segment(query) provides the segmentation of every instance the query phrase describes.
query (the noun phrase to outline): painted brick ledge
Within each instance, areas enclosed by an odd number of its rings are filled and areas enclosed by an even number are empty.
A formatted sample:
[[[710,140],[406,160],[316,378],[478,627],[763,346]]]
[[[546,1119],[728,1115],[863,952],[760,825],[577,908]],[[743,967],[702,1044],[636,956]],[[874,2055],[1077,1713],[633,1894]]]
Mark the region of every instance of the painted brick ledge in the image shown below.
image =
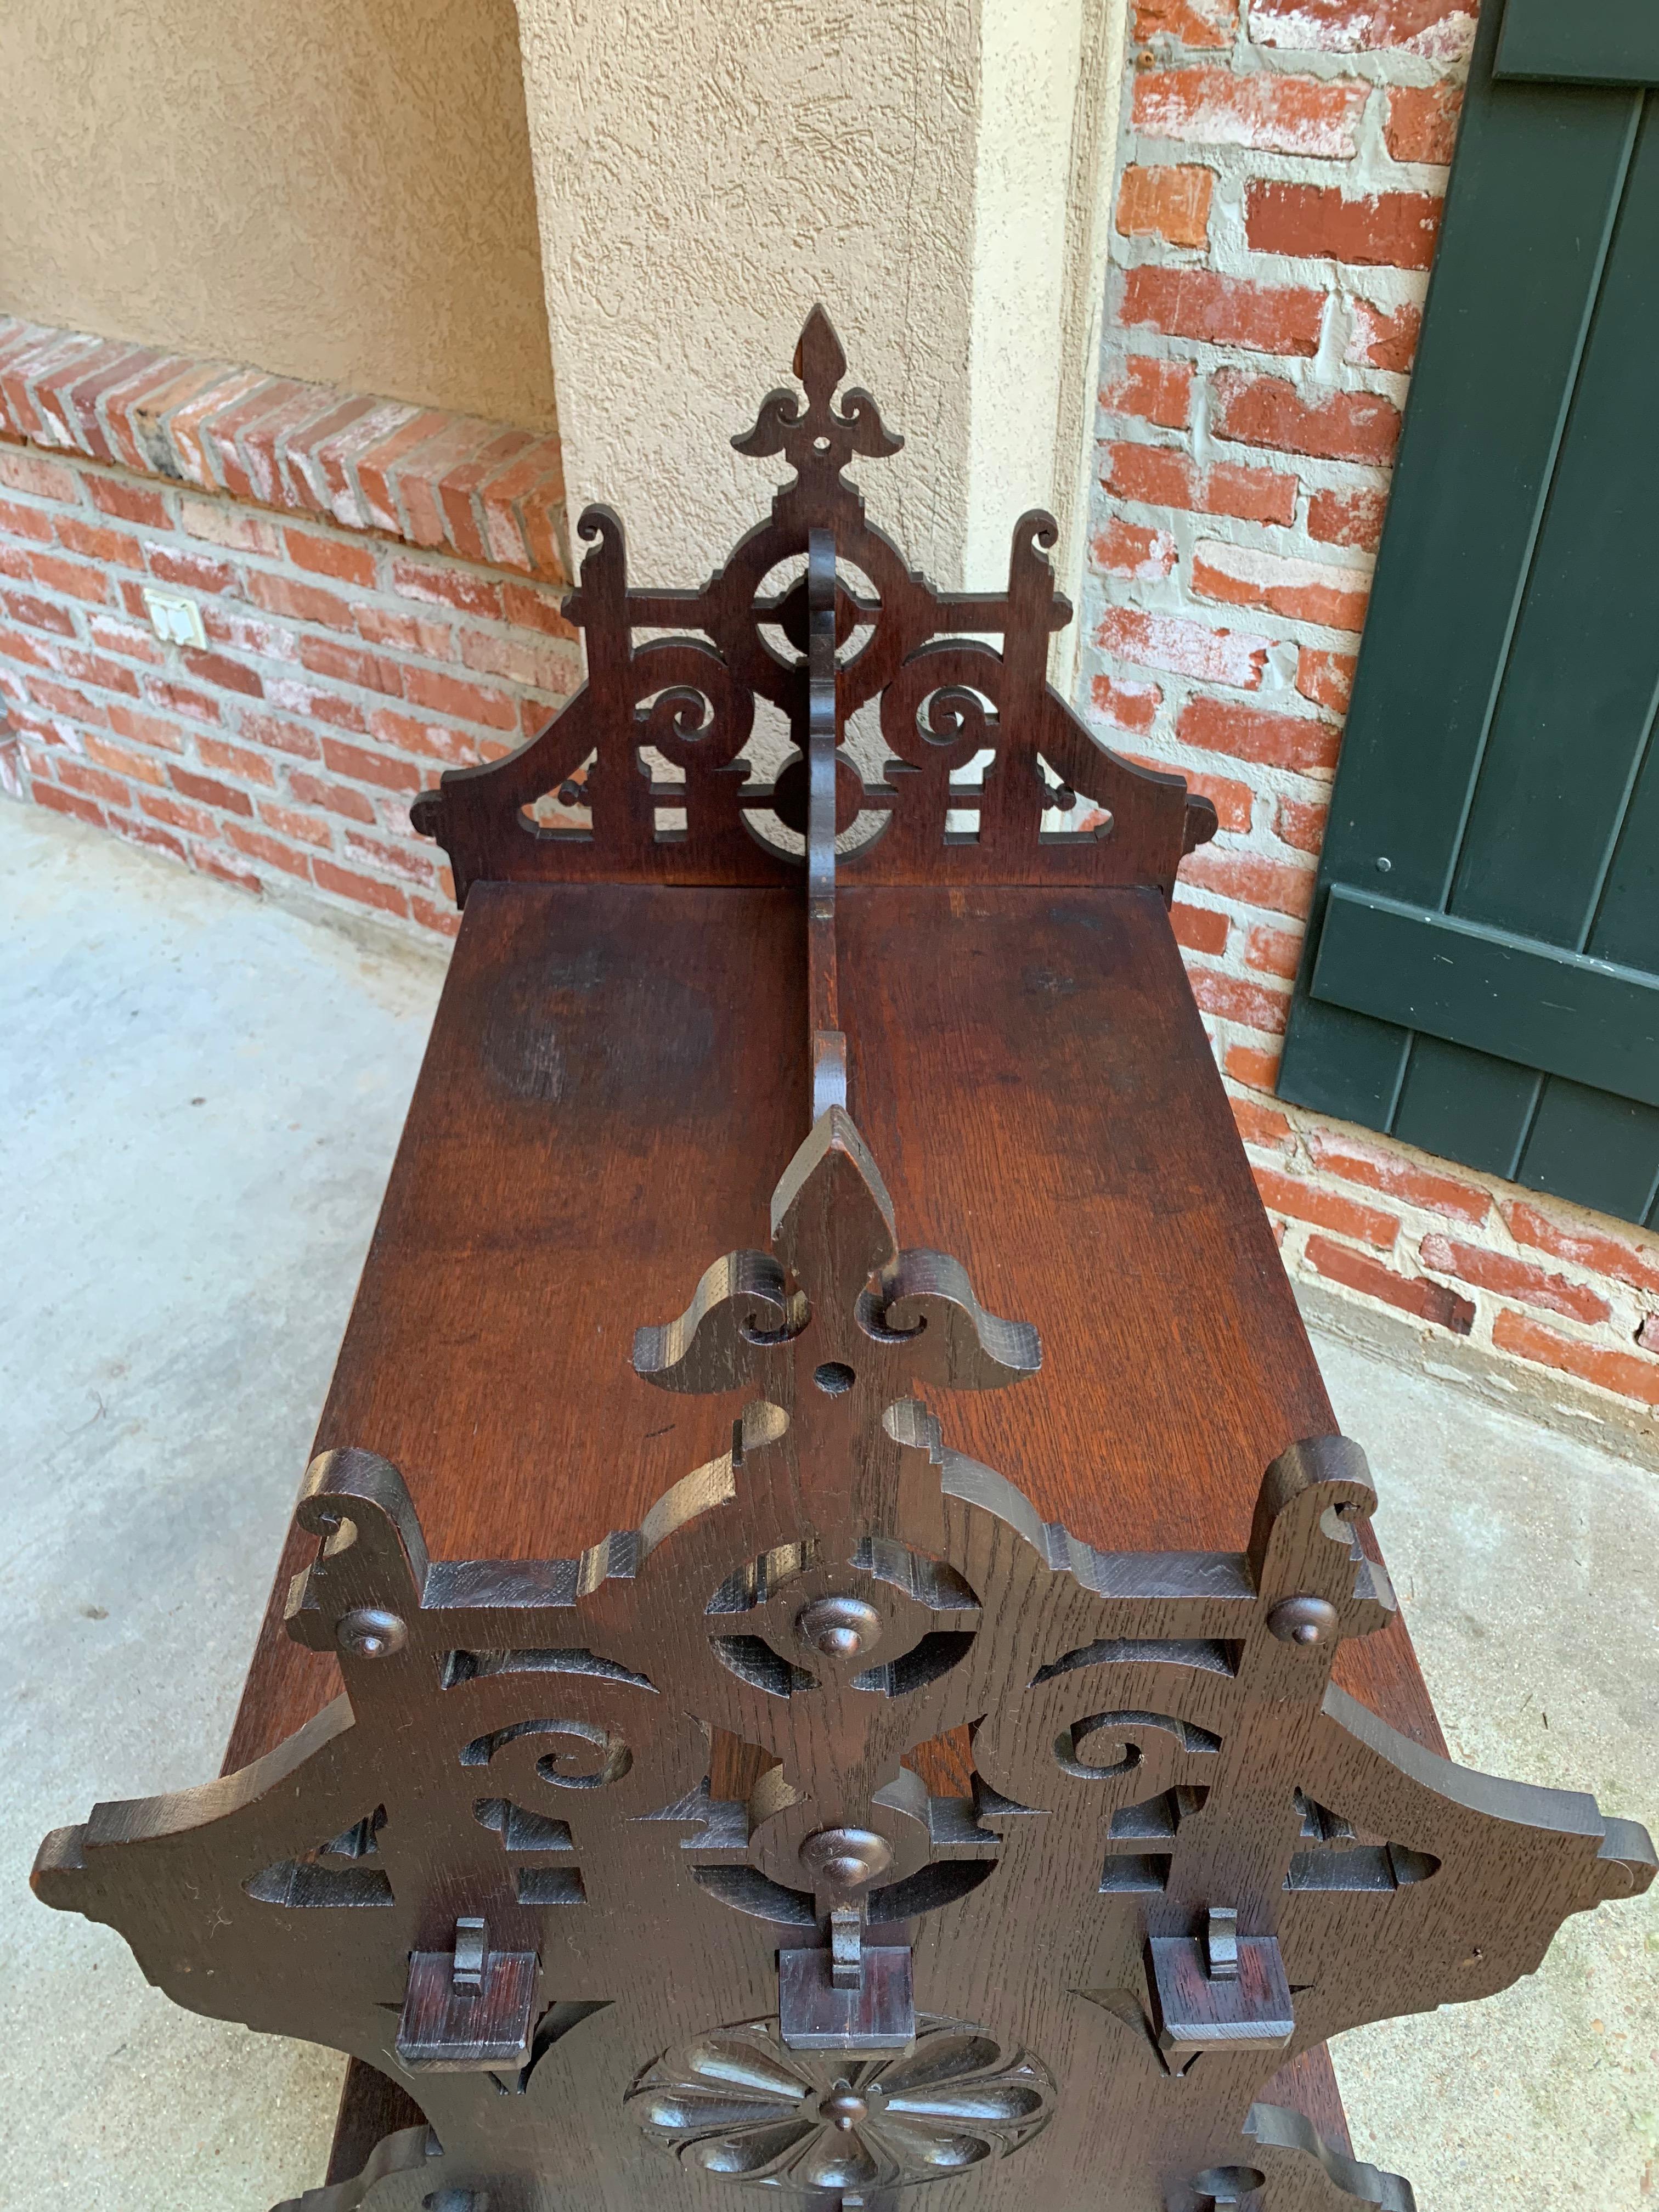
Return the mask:
[[[379,533],[560,584],[568,578],[561,449],[556,435],[274,375],[246,366],[210,361],[0,316],[0,439],[34,444],[358,532]]]

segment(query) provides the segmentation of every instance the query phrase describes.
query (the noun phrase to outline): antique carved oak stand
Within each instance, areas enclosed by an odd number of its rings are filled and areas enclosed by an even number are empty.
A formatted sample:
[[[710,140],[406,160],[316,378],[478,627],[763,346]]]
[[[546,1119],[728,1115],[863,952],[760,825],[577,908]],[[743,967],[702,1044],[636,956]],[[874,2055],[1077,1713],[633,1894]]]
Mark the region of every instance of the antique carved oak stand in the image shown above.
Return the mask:
[[[1366,1462],[1333,1423],[1188,993],[1164,912],[1181,855],[1214,828],[1206,804],[1098,749],[1044,679],[1049,634],[1069,618],[1046,561],[1049,520],[1022,518],[1003,594],[937,594],[868,523],[845,466],[896,447],[816,311],[795,362],[806,398],[774,392],[738,450],[792,466],[770,514],[701,592],[631,591],[615,515],[581,518],[588,686],[516,756],[445,778],[414,810],[452,858],[465,920],[267,1624],[224,1778],[174,1797],[102,1806],[41,1846],[38,1893],[119,1929],[152,1980],[187,2007],[334,2046],[358,2061],[331,2183],[301,2200],[311,2212],[713,2212],[763,2189],[803,2207],[1125,2212],[1409,2210],[1408,2185],[1350,2156],[1322,2045],[1352,2023],[1488,1995],[1534,1968],[1563,1917],[1651,1881],[1649,1839],[1583,1796],[1496,1782],[1446,1761],[1371,1534]],[[887,756],[869,781],[852,762],[868,707]]]

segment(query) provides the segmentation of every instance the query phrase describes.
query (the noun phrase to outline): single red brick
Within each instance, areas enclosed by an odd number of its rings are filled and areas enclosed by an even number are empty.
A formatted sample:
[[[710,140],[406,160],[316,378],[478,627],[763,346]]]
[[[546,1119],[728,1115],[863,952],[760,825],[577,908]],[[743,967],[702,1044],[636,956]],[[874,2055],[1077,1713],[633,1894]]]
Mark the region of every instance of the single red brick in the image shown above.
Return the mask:
[[[1340,714],[1345,714],[1349,704],[1358,657],[1347,653],[1304,646],[1298,648],[1297,684],[1298,692],[1314,702]]]
[[[407,901],[402,889],[342,868],[319,856],[312,861],[312,877],[319,888],[361,903],[402,916],[407,915]]]
[[[185,736],[172,721],[118,703],[112,703],[109,712],[110,726],[121,737],[172,753],[182,753],[185,749]]]
[[[1243,904],[1304,919],[1311,903],[1315,870],[1273,860],[1246,849],[1211,845],[1186,856],[1180,870],[1183,879]]]
[[[59,519],[57,526],[58,539],[65,550],[93,561],[141,571],[145,568],[144,551],[138,538],[131,532],[101,527],[68,516]]]
[[[1452,1274],[1479,1287],[1486,1288],[1532,1306],[1558,1312],[1587,1324],[1599,1324],[1612,1317],[1610,1303],[1592,1289],[1514,1257],[1451,1240],[1435,1232],[1423,1237],[1419,1252],[1422,1265],[1437,1273]]]
[[[372,547],[320,533],[287,528],[283,533],[288,554],[296,568],[363,587],[371,587],[376,580],[377,557]]]
[[[334,639],[304,636],[300,641],[299,659],[309,672],[343,684],[374,690],[393,696],[403,696],[403,670],[398,663]]]
[[[508,695],[493,687],[465,682],[441,672],[412,665],[406,670],[404,692],[410,703],[458,719],[501,730],[517,728],[519,718],[516,703]]]
[[[1183,766],[1175,771],[1182,775],[1190,791],[1209,799],[1217,810],[1218,826],[1223,830],[1248,834],[1252,825],[1255,794],[1247,784],[1197,771]],[[1173,764],[1127,755],[1139,764],[1168,771]]]
[[[1401,48],[1435,60],[1458,61],[1467,58],[1473,40],[1474,17],[1474,0],[1251,0],[1250,33],[1255,44],[1267,48],[1347,52]]]
[[[1251,250],[1303,258],[1323,258],[1350,264],[1376,264],[1421,270],[1431,266],[1443,205],[1441,196],[1397,191],[1349,198],[1339,188],[1257,179],[1248,185],[1245,199],[1246,237]]]
[[[395,557],[391,563],[392,588],[401,597],[441,605],[478,617],[499,621],[504,617],[501,587],[492,581],[457,568]]]
[[[55,517],[48,509],[21,505],[11,501],[0,500],[0,532],[41,544],[54,543],[55,532]]]
[[[56,771],[58,782],[64,787],[80,792],[82,795],[120,808],[131,804],[131,793],[125,780],[66,753],[58,756]]]
[[[279,623],[266,621],[231,611],[225,602],[209,602],[203,606],[203,621],[206,636],[212,644],[241,656],[276,659],[297,663],[300,646],[295,632]]]
[[[174,766],[169,773],[175,790],[204,805],[245,816],[252,815],[253,803],[248,795],[214,779],[195,774],[179,766]]]
[[[1505,1201],[1500,1208],[1504,1220],[1516,1241],[1626,1283],[1644,1292],[1659,1292],[1659,1246],[1637,1246],[1607,1234],[1583,1220],[1559,1220],[1525,1200]]]
[[[1307,526],[1310,537],[1322,542],[1374,551],[1379,543],[1388,501],[1388,493],[1367,487],[1344,491],[1324,489],[1310,498]]]
[[[167,780],[166,766],[151,754],[137,752],[126,746],[119,745],[95,732],[88,732],[84,741],[88,757],[125,780],[163,787]]]
[[[330,783],[297,769],[287,770],[287,781],[291,795],[304,805],[319,807],[349,819],[372,823],[376,820],[374,806],[366,795],[344,786]]]
[[[1176,564],[1176,550],[1174,538],[1166,532],[1110,517],[1091,540],[1091,557],[1094,566],[1107,574],[1130,580],[1157,581],[1169,575]]]
[[[1120,359],[1098,395],[1101,408],[1138,417],[1170,428],[1183,428],[1189,426],[1194,368],[1192,363],[1145,356],[1131,356]]]
[[[1263,70],[1239,74],[1224,67],[1203,66],[1148,70],[1134,78],[1132,125],[1141,134],[1214,145],[1240,145],[1260,150],[1347,161],[1358,151],[1355,133],[1370,88],[1366,84],[1295,76]]]
[[[1316,1235],[1310,1237],[1306,1248],[1309,1262],[1322,1276],[1428,1321],[1457,1335],[1468,1335],[1476,1313],[1474,1303],[1427,1278],[1403,1276],[1364,1253]]]
[[[1400,410],[1381,395],[1363,392],[1326,391],[1307,399],[1290,381],[1239,370],[1222,369],[1212,380],[1215,408],[1212,427],[1217,435],[1240,442],[1320,457],[1382,464],[1392,460],[1400,430]]]
[[[1098,672],[1091,678],[1091,705],[1114,727],[1139,733],[1151,728],[1164,694],[1157,684],[1133,683]]]
[[[1277,802],[1275,814],[1275,834],[1285,843],[1316,855],[1322,848],[1329,811],[1326,805],[1304,802],[1281,796]]]
[[[1203,248],[1208,242],[1208,220],[1216,173],[1206,167],[1174,165],[1146,166],[1133,163],[1122,171],[1116,211],[1116,228],[1122,236],[1158,236],[1176,246]]]
[[[1226,915],[1215,909],[1197,907],[1182,901],[1175,901],[1170,910],[1171,928],[1178,942],[1190,951],[1217,956],[1224,955],[1230,927]]]
[[[401,464],[445,433],[453,418],[445,410],[404,409],[397,420],[377,425],[373,440],[357,452],[353,469],[369,524],[401,538],[404,533],[404,523],[393,479]]]
[[[1559,1333],[1504,1309],[1495,1318],[1492,1340],[1498,1347],[1532,1362],[1576,1376],[1619,1396],[1659,1407],[1659,1360],[1606,1348],[1562,1337]]]
[[[191,849],[191,863],[202,871],[239,889],[258,895],[262,892],[264,887],[259,878],[249,871],[239,867],[227,859],[216,843],[193,844]]]
[[[1140,665],[1253,691],[1260,687],[1270,646],[1269,640],[1247,634],[1216,629],[1188,620],[1127,607],[1109,607],[1097,630],[1094,641],[1099,647]]]
[[[1126,499],[1200,513],[1222,514],[1249,520],[1287,525],[1294,519],[1298,480],[1290,472],[1224,462],[1200,472],[1184,452],[1176,447],[1121,441],[1104,448],[1102,480],[1106,489]]]
[[[219,769],[240,776],[248,781],[274,787],[276,770],[270,759],[262,753],[204,735],[198,738],[196,749],[198,759],[206,767]]]
[[[240,574],[234,565],[185,550],[152,544],[146,547],[150,571],[158,580],[216,594],[236,593],[240,588]]]
[[[411,892],[408,902],[410,918],[425,928],[453,938],[459,933],[460,916],[452,907],[441,907]]]
[[[1423,87],[1394,87],[1389,92],[1383,136],[1390,155],[1397,161],[1447,165],[1452,159],[1463,92],[1459,83],[1443,82]]]
[[[369,644],[385,646],[438,659],[452,659],[454,650],[454,631],[449,624],[392,611],[366,604],[355,607],[356,626],[358,635]]]
[[[76,633],[72,612],[24,592],[8,592],[0,595],[0,603],[4,605],[12,619],[27,628],[35,629],[58,635],[72,636]]]
[[[503,579],[501,587],[501,601],[505,621],[517,626],[539,629],[549,635],[573,641],[579,638],[579,630],[565,618],[562,610],[563,594],[552,592],[544,586]]]
[[[94,611],[88,617],[88,633],[94,646],[152,666],[164,662],[166,652],[151,631],[119,617]]]
[[[326,723],[332,727],[361,733],[368,728],[365,711],[355,702],[333,690],[301,682],[297,678],[273,678],[266,681],[265,694],[268,703],[286,712]]]
[[[223,654],[186,647],[180,650],[179,659],[187,672],[202,682],[255,697],[264,696],[264,681],[257,672]]]
[[[1247,1044],[1235,1043],[1227,1046],[1224,1064],[1227,1075],[1235,1080],[1270,1093],[1276,1090],[1280,1058],[1278,1053]]]
[[[31,498],[56,501],[71,506],[78,505],[81,477],[74,468],[32,453],[11,449],[0,449],[0,485]]]
[[[1288,619],[1358,632],[1363,625],[1370,592],[1370,572],[1279,556],[1256,547],[1208,540],[1195,546],[1190,576],[1194,594],[1227,605],[1271,611]]]
[[[145,528],[164,530],[171,526],[165,494],[118,478],[88,473],[84,480],[94,505],[105,514]]]
[[[201,692],[160,674],[147,674],[142,680],[143,691],[152,705],[198,721],[217,723],[222,720],[222,703],[210,694]]]
[[[76,685],[59,684],[32,671],[25,680],[27,696],[42,710],[67,717],[72,720],[96,725],[107,723],[106,707]]]
[[[1235,758],[1304,773],[1331,769],[1335,765],[1340,738],[1340,730],[1319,717],[1279,714],[1203,694],[1195,694],[1180,713],[1176,731],[1180,742],[1205,751],[1225,753]]]
[[[283,557],[282,534],[276,526],[262,516],[251,513],[230,499],[186,495],[179,500],[179,526],[189,536],[234,550],[250,552],[269,558]]]
[[[412,793],[422,787],[422,773],[407,761],[392,758],[331,738],[324,739],[325,763],[337,774],[402,793]]]
[[[446,724],[429,721],[391,709],[377,709],[370,715],[370,732],[382,744],[451,765],[474,765],[488,755],[476,735]]]
[[[168,832],[145,820],[112,815],[107,824],[110,829],[130,841],[154,849],[164,851],[180,861],[187,860],[186,849],[182,842]]]
[[[1285,1153],[1291,1149],[1294,1138],[1291,1125],[1284,1113],[1263,1106],[1255,1101],[1229,1093],[1228,1102],[1242,1139],[1259,1148]]]
[[[1340,1194],[1329,1192],[1304,1179],[1252,1164],[1252,1171],[1264,1203],[1280,1212],[1382,1250],[1393,1249],[1400,1226],[1396,1217],[1381,1209],[1361,1205]]]
[[[465,665],[480,672],[497,675],[512,682],[562,696],[575,690],[582,678],[579,657],[568,648],[520,635],[503,635],[489,631],[464,628],[461,633],[461,657]]]
[[[81,683],[135,698],[138,696],[139,680],[136,673],[109,656],[65,643],[57,647],[57,665],[61,672]]]
[[[364,866],[402,876],[425,889],[430,889],[434,875],[431,847],[420,850],[367,836],[357,831],[346,831],[343,840],[345,855]]]
[[[1231,45],[1237,28],[1238,0],[1135,0],[1134,35],[1138,41],[1147,42],[1161,35],[1188,48],[1221,48]]]
[[[94,802],[72,793],[59,789],[37,775],[32,784],[32,794],[35,802],[54,811],[77,818],[93,826],[102,828],[107,826],[104,810]]]
[[[1415,1206],[1478,1224],[1486,1220],[1492,1207],[1490,1194],[1481,1188],[1448,1176],[1422,1169],[1400,1153],[1380,1146],[1364,1144],[1328,1130],[1315,1130],[1309,1138],[1311,1158],[1318,1167],[1401,1199]]]
[[[250,830],[237,823],[226,823],[224,833],[233,847],[248,856],[301,878],[308,878],[310,872],[308,857],[256,830]]]
[[[298,582],[289,577],[250,570],[247,580],[247,596],[253,603],[268,612],[348,632],[355,630],[355,610],[351,601],[324,587]]]
[[[64,553],[30,553],[27,568],[36,584],[45,584],[47,591],[61,591],[66,599],[84,599],[87,606],[108,606],[112,582],[100,568],[94,568],[84,560],[72,560]]]
[[[258,801],[255,807],[258,818],[289,842],[301,842],[327,850],[332,846],[333,832],[330,824],[305,813],[270,802]]]
[[[1318,350],[1326,293],[1310,289],[1255,283],[1198,266],[1176,268],[1148,263],[1126,271],[1118,319],[1125,326],[1148,325],[1164,333],[1271,354],[1311,356]]]
[[[0,629],[0,664],[9,663],[46,670],[56,665],[54,642],[49,639],[37,639],[19,629]],[[3,732],[0,730],[0,742],[3,742]]]
[[[222,825],[216,817],[202,807],[160,793],[141,793],[140,809],[147,816],[187,834],[211,838],[222,834]]]
[[[296,757],[318,761],[321,757],[321,741],[319,736],[299,723],[266,713],[245,708],[240,716],[240,733],[246,742]]]
[[[1292,980],[1298,968],[1303,935],[1259,923],[1249,929],[1246,940],[1245,960],[1249,967]]]
[[[1408,372],[1413,363],[1421,327],[1422,310],[1410,302],[1391,310],[1355,295],[1350,302],[1354,326],[1343,356],[1348,363],[1401,373]]]
[[[1212,969],[1188,969],[1188,979],[1197,1004],[1209,1012],[1270,1036],[1282,1033],[1286,1026],[1289,995]]]

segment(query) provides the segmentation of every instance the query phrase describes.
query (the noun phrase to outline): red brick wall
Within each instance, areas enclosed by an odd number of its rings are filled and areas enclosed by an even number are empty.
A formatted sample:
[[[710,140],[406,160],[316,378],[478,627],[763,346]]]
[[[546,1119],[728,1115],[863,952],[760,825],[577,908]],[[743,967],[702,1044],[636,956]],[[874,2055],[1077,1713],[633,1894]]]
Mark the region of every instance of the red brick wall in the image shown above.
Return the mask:
[[[104,827],[252,890],[287,884],[422,929],[453,932],[457,923],[442,854],[409,829],[407,799],[445,767],[498,757],[544,725],[580,678],[575,637],[559,613],[563,512],[556,441],[527,432],[0,319],[0,780],[13,794]],[[196,601],[207,637],[204,650],[160,642],[141,596],[146,584]]]
[[[1103,739],[1135,756],[1176,766],[1217,803],[1221,834],[1183,866],[1174,921],[1289,1268],[1340,1300],[1403,1313],[1431,1338],[1467,1337],[1515,1371],[1568,1375],[1641,1408],[1659,1408],[1659,1240],[1273,1101],[1272,1096],[1444,191],[1474,18],[1459,0],[1138,0],[1120,159],[1081,683],[1084,705]]]

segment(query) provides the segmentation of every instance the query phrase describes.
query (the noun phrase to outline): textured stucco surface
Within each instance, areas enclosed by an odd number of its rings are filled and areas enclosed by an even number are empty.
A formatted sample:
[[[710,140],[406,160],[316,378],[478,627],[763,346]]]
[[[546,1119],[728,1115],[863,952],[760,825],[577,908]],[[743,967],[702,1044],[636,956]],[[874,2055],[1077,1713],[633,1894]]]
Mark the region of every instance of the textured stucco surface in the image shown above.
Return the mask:
[[[0,9],[0,308],[21,316],[540,428],[554,426],[554,395],[512,0],[245,0],[230,8],[210,0],[8,0]]]
[[[766,386],[783,379],[805,310],[822,298],[842,335],[853,377],[872,390],[908,447],[895,460],[859,469],[872,514],[941,584],[959,581],[970,543],[975,584],[994,582],[1005,568],[1011,525],[1026,507],[1070,503],[1077,455],[1055,459],[1062,359],[1092,386],[1078,331],[1098,286],[1070,281],[1077,258],[1091,266],[1091,199],[1077,220],[1075,131],[1090,132],[1089,172],[1111,143],[1093,102],[1078,97],[1104,20],[1121,21],[1118,0],[857,0],[830,16],[805,0],[751,0],[737,37],[730,9],[684,8],[673,0],[518,0],[548,300],[572,507],[602,498],[623,511],[639,580],[681,582],[700,575],[764,509],[773,475],[729,450]]]

